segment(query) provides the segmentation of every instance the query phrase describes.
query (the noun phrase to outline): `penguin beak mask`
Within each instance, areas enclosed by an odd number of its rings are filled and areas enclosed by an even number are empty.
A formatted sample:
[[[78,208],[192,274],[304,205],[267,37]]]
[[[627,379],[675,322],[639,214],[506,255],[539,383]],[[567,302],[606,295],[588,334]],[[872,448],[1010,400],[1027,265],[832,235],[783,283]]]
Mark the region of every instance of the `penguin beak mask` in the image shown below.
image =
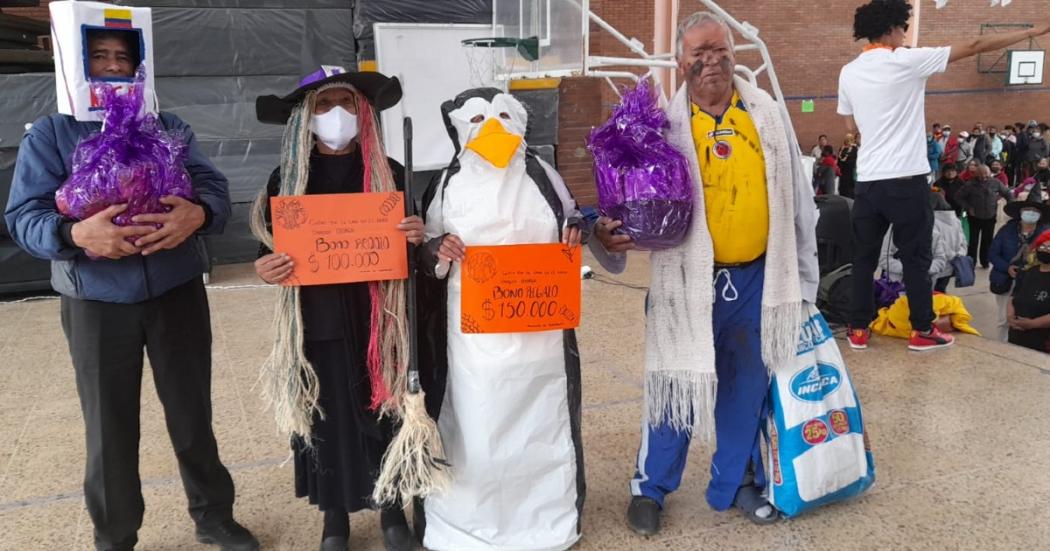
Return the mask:
[[[529,111],[517,98],[493,88],[479,88],[466,91],[442,105],[442,114],[451,137],[454,141],[457,157],[468,151],[473,151],[469,162],[486,164],[501,169],[508,169],[519,157],[519,153],[523,151],[528,130]]]
[[[522,136],[509,132],[503,124],[496,118],[489,118],[482,126],[476,137],[466,144],[466,148],[473,151],[497,168],[507,168],[515,154],[518,150],[523,140]]]

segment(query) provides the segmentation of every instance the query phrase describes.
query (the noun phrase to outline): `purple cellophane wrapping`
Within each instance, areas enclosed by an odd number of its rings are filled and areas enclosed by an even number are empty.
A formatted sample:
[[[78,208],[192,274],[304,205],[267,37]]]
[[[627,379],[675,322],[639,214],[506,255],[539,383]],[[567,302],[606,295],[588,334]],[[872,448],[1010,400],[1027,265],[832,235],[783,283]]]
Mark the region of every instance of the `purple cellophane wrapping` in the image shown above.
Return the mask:
[[[594,169],[600,210],[604,215],[622,222],[621,230],[631,237],[639,248],[656,250],[674,247],[682,242],[690,225],[693,208],[693,190],[687,159],[664,138],[662,130],[668,126],[667,114],[658,106],[657,94],[649,79],[643,79],[634,90],[623,90],[621,104],[616,107],[610,120],[590,134],[588,146],[594,157]]]
[[[56,203],[60,213],[77,220],[86,219],[112,205],[127,203],[128,208],[112,220],[119,226],[132,225],[131,218],[141,214],[155,214],[169,212],[172,208],[159,201],[166,196],[177,196],[189,200],[193,197],[192,183],[183,164],[188,148],[180,134],[163,129],[153,114],[143,114],[145,71],[141,66],[134,81],[123,94],[113,86],[102,82],[92,83],[93,91],[106,107],[102,131],[81,140],[73,154],[71,175],[56,193]]]
[[[901,295],[905,293],[905,286],[903,282],[895,281],[890,280],[885,274],[875,281],[874,292],[878,309],[892,306]]]

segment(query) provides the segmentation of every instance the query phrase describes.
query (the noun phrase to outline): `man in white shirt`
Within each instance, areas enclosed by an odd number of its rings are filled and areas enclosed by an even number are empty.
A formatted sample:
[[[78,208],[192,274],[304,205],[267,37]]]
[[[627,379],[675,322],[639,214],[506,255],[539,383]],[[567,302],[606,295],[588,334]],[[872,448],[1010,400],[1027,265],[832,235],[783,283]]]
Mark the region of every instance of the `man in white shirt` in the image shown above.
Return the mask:
[[[865,137],[865,146],[859,150],[853,221],[854,238],[853,291],[849,337],[853,349],[866,349],[870,334],[868,328],[875,315],[873,280],[883,239],[890,225],[894,227],[893,238],[902,263],[912,326],[909,348],[922,351],[950,346],[954,339],[933,327],[932,284],[928,272],[931,261],[931,240],[934,217],[928,199],[925,116],[925,88],[927,79],[946,70],[949,63],[1006,47],[1017,42],[1050,32],[1050,25],[1044,24],[1018,32],[981,36],[950,47],[928,48],[903,48],[912,8],[906,0],[874,0],[856,10],[853,37],[870,41],[862,54],[843,68],[840,75],[838,112],[847,118],[847,125],[851,131],[858,129]]]

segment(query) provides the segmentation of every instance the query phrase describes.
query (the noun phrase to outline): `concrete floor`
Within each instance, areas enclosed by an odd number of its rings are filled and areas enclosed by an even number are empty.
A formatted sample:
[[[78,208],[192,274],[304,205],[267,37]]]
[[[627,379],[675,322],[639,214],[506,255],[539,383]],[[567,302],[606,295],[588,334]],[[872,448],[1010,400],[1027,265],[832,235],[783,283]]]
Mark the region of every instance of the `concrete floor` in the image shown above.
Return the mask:
[[[866,495],[772,527],[756,527],[734,513],[713,513],[703,501],[710,447],[695,445],[682,489],[669,498],[662,533],[650,539],[633,536],[623,521],[639,430],[643,339],[643,291],[590,280],[584,284],[584,320],[580,332],[584,379],[584,434],[588,490],[581,550],[721,549],[1046,549],[1050,540],[1050,477],[1050,363],[1044,355],[975,337],[962,336],[952,349],[924,354],[907,352],[904,341],[876,337],[870,350],[856,354],[839,341],[860,393],[875,453],[878,481]],[[58,322],[58,300],[0,304],[0,440],[5,446],[0,456],[0,550],[78,550],[91,548],[92,528],[81,495],[84,450],[82,425],[72,370]],[[294,496],[286,441],[278,436],[254,386],[257,368],[269,348],[273,289],[229,287],[256,283],[249,266],[221,267],[214,275],[210,292],[214,329],[214,423],[221,452],[237,483],[237,518],[256,533],[266,549],[316,549],[322,520],[316,510]],[[141,473],[147,510],[138,548],[149,550],[197,549],[162,416],[148,369],[143,382]],[[352,516],[353,549],[381,549],[376,514],[364,513]],[[981,329],[987,331],[994,301],[984,294],[986,273],[979,272],[982,284],[964,293]],[[637,285],[647,284],[647,258],[639,253],[621,280]]]

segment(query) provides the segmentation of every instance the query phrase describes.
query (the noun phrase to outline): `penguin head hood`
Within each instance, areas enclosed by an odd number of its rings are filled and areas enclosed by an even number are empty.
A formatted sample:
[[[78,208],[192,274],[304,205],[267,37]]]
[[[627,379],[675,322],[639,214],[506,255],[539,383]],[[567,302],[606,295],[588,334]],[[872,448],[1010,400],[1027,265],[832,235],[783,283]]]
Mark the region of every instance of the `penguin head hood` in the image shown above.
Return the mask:
[[[529,118],[527,109],[522,103],[511,95],[494,88],[479,88],[463,92],[453,100],[445,102],[442,106],[443,117],[458,158],[467,150],[472,151],[497,168],[506,168],[519,151],[524,151],[524,138],[529,128]]]

